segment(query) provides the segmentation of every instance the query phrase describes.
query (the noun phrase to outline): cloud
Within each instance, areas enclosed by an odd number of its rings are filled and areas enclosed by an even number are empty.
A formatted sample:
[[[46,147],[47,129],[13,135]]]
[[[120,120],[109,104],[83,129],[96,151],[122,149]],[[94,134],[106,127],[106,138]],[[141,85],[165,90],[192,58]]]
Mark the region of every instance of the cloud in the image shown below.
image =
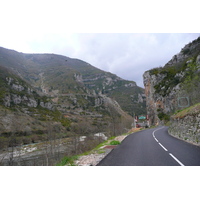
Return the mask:
[[[143,86],[142,76],[145,71],[158,66],[163,65],[171,59],[173,55],[179,52],[184,46],[186,44],[199,36],[199,34],[149,34],[145,33],[139,34],[129,33],[113,34],[110,33],[106,34],[77,34],[71,39],[74,40],[71,47],[74,51],[69,52],[69,50],[63,46],[62,50],[64,54],[70,56],[70,53],[73,52],[71,55],[78,58],[88,62],[93,65],[101,69],[114,73],[123,78],[128,80],[132,80],[136,81],[139,86]]]
[[[138,24],[149,29],[153,24],[148,25],[140,22],[149,22],[150,15],[144,15],[144,19],[140,20],[138,17],[141,11],[136,12],[132,18],[129,11],[120,12],[124,6],[130,11],[132,7],[132,2],[130,5],[126,4],[121,5],[117,3],[118,7],[113,14],[113,5],[108,3],[104,4],[101,3],[97,4],[89,0],[90,6],[85,8],[86,2],[75,0],[70,4],[63,0],[51,1],[41,1],[37,0],[33,1],[27,1],[23,0],[15,1],[7,0],[1,6],[0,18],[1,22],[0,41],[0,46],[26,53],[52,53],[64,55],[70,57],[81,59],[103,70],[111,72],[125,79],[136,81],[139,86],[143,86],[142,75],[145,71],[158,66],[163,65],[171,59],[174,54],[178,53],[185,44],[197,38],[200,34],[196,33],[191,34],[189,33],[128,33],[74,33],[92,29],[95,26],[95,30],[111,30],[111,26],[116,30],[130,30],[130,27],[136,27],[137,31],[142,29],[138,28]],[[181,24],[176,22],[169,25],[181,26]],[[159,23],[159,28],[163,27],[163,23]],[[151,14],[155,12],[149,9]],[[159,16],[155,14],[156,19]],[[130,17],[128,19],[122,16]],[[186,27],[190,27],[188,23]],[[100,19],[104,19],[102,22]],[[185,27],[185,23],[182,25]]]
[[[12,46],[15,50],[30,53],[52,53],[64,55],[69,57],[81,59],[101,69],[115,74],[122,78],[135,81],[139,86],[143,87],[143,81],[142,76],[145,71],[158,66],[166,64],[172,57],[174,55],[178,53],[184,45],[197,38],[200,34],[173,33],[175,34],[162,33],[160,34],[136,33],[75,33],[77,34],[70,33],[38,33],[32,36],[25,34],[23,37],[17,34],[14,38],[4,36],[6,45],[4,47]]]

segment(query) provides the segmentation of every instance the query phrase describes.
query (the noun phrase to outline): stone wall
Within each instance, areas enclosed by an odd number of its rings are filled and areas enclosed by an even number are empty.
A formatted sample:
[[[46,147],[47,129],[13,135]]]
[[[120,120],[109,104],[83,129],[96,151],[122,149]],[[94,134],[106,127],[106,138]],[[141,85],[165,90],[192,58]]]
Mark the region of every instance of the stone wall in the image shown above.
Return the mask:
[[[168,132],[172,135],[178,138],[191,142],[196,144],[200,144],[200,113],[191,115],[186,115],[185,117],[181,118],[171,118],[171,121],[170,126]]]

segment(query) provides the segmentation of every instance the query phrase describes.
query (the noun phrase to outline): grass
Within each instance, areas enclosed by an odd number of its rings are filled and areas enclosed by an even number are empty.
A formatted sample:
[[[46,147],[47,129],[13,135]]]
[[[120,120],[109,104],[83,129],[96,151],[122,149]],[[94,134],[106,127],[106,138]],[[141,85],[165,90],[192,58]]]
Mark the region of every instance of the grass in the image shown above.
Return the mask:
[[[110,142],[110,145],[119,145],[121,142],[114,140]]]
[[[183,118],[188,115],[197,114],[200,112],[200,103],[196,104],[187,108],[184,109],[176,112],[173,117],[176,118]]]
[[[63,157],[63,158],[60,163],[57,164],[57,166],[63,166],[67,165],[71,166],[75,166],[74,161],[78,159],[78,156],[76,155],[74,156],[67,156]]]

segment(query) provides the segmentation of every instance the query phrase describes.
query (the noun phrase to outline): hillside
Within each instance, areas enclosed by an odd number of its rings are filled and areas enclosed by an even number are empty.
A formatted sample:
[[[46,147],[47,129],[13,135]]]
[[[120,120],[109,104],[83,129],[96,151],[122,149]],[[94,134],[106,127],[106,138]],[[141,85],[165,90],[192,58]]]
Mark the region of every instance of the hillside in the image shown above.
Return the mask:
[[[88,63],[80,60],[67,57],[59,55],[51,54],[27,54],[19,53],[15,51],[2,48],[0,48],[0,65],[8,67],[25,80],[29,82],[37,91],[42,93],[48,96],[55,97],[59,95],[70,94],[78,95],[82,94],[93,95],[106,95],[106,96],[116,100],[124,111],[125,111],[132,115],[134,111],[137,115],[144,114],[146,105],[145,100],[144,89],[138,87],[134,81],[127,81],[120,78],[115,75],[101,70],[96,68]],[[74,98],[78,98],[77,96]]]
[[[143,77],[144,77],[145,92],[147,100],[147,112],[149,115],[151,124],[156,124],[169,120],[171,115],[177,111],[193,105],[199,103],[200,95],[199,91],[200,87],[200,81],[199,83],[200,75],[200,37],[188,44],[176,55],[163,67],[155,68],[144,73]]]
[[[81,148],[86,150],[102,140],[95,141],[93,135],[96,133],[104,133],[108,136],[119,135],[127,128],[131,128],[132,118],[128,113],[132,114],[135,113],[140,114],[145,113],[145,101],[144,90],[137,86],[135,82],[123,80],[115,75],[98,69],[91,65],[83,61],[59,55],[51,54],[25,54],[3,48],[0,48],[0,140],[0,150],[11,149],[13,153],[13,148],[33,143],[43,143],[43,149],[48,149],[48,155],[43,156],[44,162],[48,165],[46,158],[62,154],[52,154],[52,149],[61,148],[54,143],[61,145],[63,138],[71,138],[69,141],[71,150],[68,151],[73,154],[82,151]],[[89,143],[79,144],[76,139],[81,136],[87,136]],[[59,158],[55,157],[53,163]],[[50,146],[46,145],[48,140]],[[70,148],[64,143],[65,147]],[[12,155],[9,159],[13,160]]]
[[[32,86],[8,69],[0,66],[0,150],[7,147],[11,146],[15,146],[23,144],[28,144],[33,142],[37,142],[46,140],[47,138],[48,127],[52,127],[52,130],[59,129],[59,137],[66,136],[66,130],[70,125],[70,121],[63,117],[62,113],[58,111],[51,100],[47,97],[38,95]],[[58,131],[55,136],[58,137]]]

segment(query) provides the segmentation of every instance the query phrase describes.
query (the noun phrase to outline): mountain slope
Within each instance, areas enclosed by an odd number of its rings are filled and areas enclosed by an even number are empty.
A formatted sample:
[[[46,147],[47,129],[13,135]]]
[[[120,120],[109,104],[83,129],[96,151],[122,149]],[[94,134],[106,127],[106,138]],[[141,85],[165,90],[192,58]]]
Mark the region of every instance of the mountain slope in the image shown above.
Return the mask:
[[[64,133],[65,135],[66,130],[70,125],[70,121],[64,118],[61,112],[58,111],[53,104],[53,102],[47,97],[38,95],[32,86],[8,69],[4,67],[0,66],[0,149],[18,145],[25,144],[42,141],[47,139],[47,135],[48,127],[52,127],[52,130],[59,129],[60,138]]]
[[[195,104],[199,102],[200,96],[199,92],[200,86],[199,78],[200,80],[200,37],[188,44],[163,67],[150,70],[143,74],[144,80],[145,90],[147,101],[147,112],[149,115],[151,124],[155,124],[159,123],[164,120],[169,120],[171,114],[172,114],[176,111],[180,110]]]
[[[40,94],[57,97],[57,95],[70,94],[76,94],[99,95],[103,94],[111,98],[114,98],[125,111],[132,115],[134,111],[137,115],[145,113],[145,99],[144,90],[136,85],[135,81],[127,81],[120,78],[113,74],[100,70],[89,64],[83,61],[59,55],[51,54],[27,54],[19,53],[15,51],[2,48],[0,48],[0,65],[8,67],[25,80],[29,82]]]
[[[96,133],[103,132],[108,136],[121,134],[124,128],[131,128],[132,118],[128,113],[132,114],[137,112],[137,114],[145,113],[145,103],[144,90],[137,86],[135,82],[123,80],[115,75],[101,70],[83,61],[59,55],[51,54],[26,54],[0,47],[0,129],[0,149],[25,144],[49,140],[68,137],[78,135],[88,135]]]

